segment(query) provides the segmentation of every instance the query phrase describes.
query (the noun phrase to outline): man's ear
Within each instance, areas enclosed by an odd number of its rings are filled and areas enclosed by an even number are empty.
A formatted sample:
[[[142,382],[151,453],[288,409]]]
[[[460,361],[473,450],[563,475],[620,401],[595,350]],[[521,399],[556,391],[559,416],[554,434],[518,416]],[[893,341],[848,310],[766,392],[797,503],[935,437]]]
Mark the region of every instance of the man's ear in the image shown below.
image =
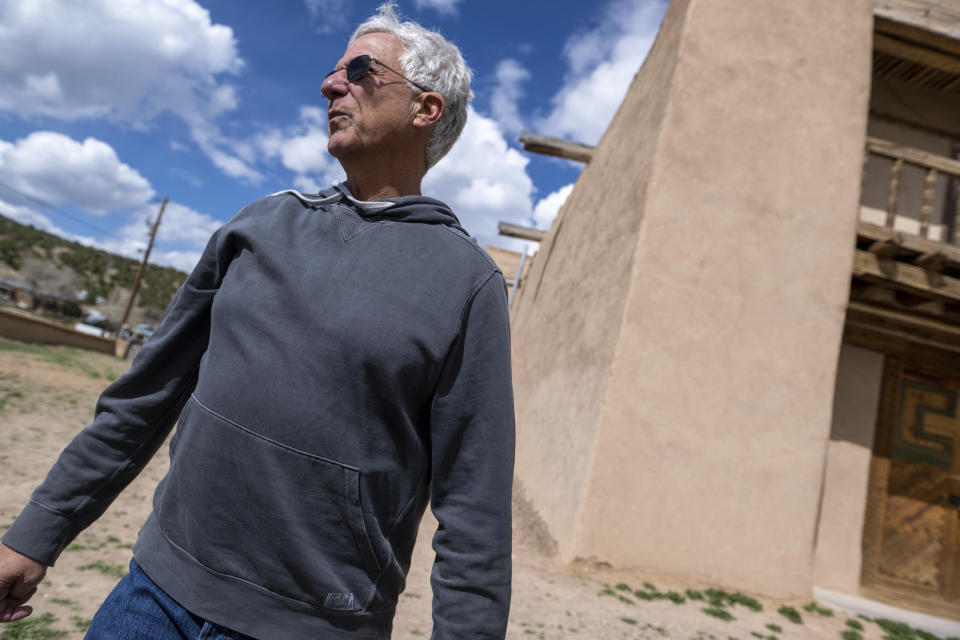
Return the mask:
[[[432,127],[443,115],[445,108],[443,97],[439,93],[433,92],[424,92],[418,95],[417,106],[413,121],[414,126],[420,128]]]

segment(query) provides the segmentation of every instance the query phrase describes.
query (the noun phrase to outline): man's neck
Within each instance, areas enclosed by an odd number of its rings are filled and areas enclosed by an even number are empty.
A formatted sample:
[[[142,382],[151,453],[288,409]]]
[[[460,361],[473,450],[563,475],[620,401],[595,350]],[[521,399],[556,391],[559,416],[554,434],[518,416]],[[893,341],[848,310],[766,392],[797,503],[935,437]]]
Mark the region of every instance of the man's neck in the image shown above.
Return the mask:
[[[421,160],[419,164],[411,158],[385,162],[383,157],[372,163],[370,161],[353,163],[341,158],[341,163],[347,175],[346,183],[354,197],[360,200],[376,200],[411,195],[421,195],[421,182],[426,170]]]
[[[348,174],[346,184],[353,196],[357,199],[363,201],[369,201],[393,198],[409,195],[421,195],[419,179],[413,183],[399,183],[391,180],[383,181],[372,180],[368,181],[359,180]]]

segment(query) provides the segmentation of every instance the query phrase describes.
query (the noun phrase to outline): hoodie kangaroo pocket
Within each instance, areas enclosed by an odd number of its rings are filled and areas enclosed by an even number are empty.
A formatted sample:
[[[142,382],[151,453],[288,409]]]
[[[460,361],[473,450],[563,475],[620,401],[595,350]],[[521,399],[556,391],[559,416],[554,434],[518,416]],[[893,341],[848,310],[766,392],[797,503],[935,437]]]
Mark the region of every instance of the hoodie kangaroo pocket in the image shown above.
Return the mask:
[[[366,530],[360,499],[359,469],[303,452],[259,435],[211,411],[192,397],[181,416],[177,445],[156,506],[158,521],[167,538],[207,568],[297,601],[334,610],[362,611],[374,592],[374,578],[381,568]]]

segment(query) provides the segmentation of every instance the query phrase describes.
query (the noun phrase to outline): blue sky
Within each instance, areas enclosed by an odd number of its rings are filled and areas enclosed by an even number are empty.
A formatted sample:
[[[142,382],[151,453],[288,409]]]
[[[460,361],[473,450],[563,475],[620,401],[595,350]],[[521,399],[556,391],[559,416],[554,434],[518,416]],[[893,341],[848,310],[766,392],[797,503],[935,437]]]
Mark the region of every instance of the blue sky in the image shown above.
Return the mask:
[[[162,196],[170,198],[151,261],[190,270],[211,232],[257,197],[290,187],[313,191],[344,178],[338,164],[326,152],[326,102],[319,93],[323,77],[338,60],[354,27],[375,11],[378,0],[275,0],[271,2],[216,0],[3,0],[0,4],[0,214],[82,242],[134,257],[146,244],[146,220],[154,216]],[[448,202],[480,244],[519,248],[522,244],[495,235],[498,220],[547,228],[580,172],[578,164],[524,153],[515,140],[521,128],[593,144],[601,137],[655,37],[666,8],[666,0],[607,0],[601,3],[486,0],[398,0],[400,14],[440,31],[460,48],[474,73],[474,98],[464,134],[449,155],[426,175],[423,192]]]

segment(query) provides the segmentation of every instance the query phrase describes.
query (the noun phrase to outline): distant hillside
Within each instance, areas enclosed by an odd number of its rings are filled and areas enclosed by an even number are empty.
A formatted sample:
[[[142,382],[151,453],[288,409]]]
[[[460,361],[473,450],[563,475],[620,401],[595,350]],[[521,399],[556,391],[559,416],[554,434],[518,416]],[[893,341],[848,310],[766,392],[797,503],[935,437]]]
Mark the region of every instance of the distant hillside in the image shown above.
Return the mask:
[[[1,275],[62,296],[72,298],[80,291],[86,291],[85,304],[95,304],[98,298],[105,300],[115,300],[131,287],[139,265],[138,261],[79,244],[0,216],[0,266],[6,265]],[[138,307],[164,309],[188,275],[179,270],[147,264],[139,292]]]

